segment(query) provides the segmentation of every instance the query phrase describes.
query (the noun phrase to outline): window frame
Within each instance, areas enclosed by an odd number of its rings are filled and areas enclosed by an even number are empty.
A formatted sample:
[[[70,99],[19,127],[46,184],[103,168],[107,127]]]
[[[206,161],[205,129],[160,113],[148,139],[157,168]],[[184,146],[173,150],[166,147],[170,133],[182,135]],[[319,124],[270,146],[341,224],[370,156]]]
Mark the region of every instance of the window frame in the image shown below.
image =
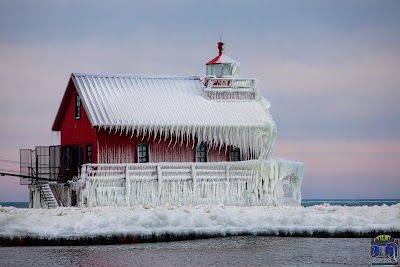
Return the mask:
[[[87,144],[86,147],[86,163],[92,163],[93,161],[93,148],[92,144]],[[90,153],[90,158],[89,155],[89,151]],[[90,152],[89,150],[90,147]]]
[[[205,142],[201,142],[196,145],[195,154],[195,158],[196,162],[208,162],[209,158],[208,151],[208,144]],[[203,155],[199,155],[199,153],[204,153]],[[203,160],[198,160],[201,159]]]
[[[79,95],[80,94],[75,94],[75,99],[74,112],[74,116],[76,120],[80,119],[81,117],[81,99]]]
[[[240,161],[241,161],[241,159],[240,148],[238,147],[230,146],[229,149],[228,153],[229,159],[229,161],[233,162]]]
[[[136,162],[139,163],[149,163],[150,161],[150,145],[147,143],[136,144]],[[142,147],[146,147],[147,153],[145,156],[145,157],[143,157],[143,152],[145,151],[140,151],[140,148],[144,148]],[[145,158],[145,161],[141,161],[142,158]],[[142,153],[142,155],[139,154]]]

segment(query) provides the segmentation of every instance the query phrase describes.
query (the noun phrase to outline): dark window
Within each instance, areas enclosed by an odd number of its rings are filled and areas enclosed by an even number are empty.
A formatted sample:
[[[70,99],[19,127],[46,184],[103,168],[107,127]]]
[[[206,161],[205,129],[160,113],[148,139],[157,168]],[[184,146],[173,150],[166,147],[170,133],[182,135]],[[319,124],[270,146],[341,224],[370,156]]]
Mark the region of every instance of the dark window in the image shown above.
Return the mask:
[[[229,160],[232,161],[238,161],[242,160],[240,158],[240,149],[238,147],[234,147],[230,146],[229,149]]]
[[[80,97],[77,93],[76,95],[75,98],[75,119],[79,119],[81,115],[81,102]]]
[[[77,195],[75,190],[71,190],[71,206],[77,206]]]
[[[81,164],[82,166],[84,161],[83,156],[83,151],[84,151],[82,146],[79,146],[77,147],[78,151],[78,167],[81,168]]]
[[[149,145],[147,144],[138,144],[137,147],[137,162],[140,163],[145,163],[149,162]]]
[[[208,143],[202,142],[201,143],[197,145],[196,150],[196,161],[199,162],[207,162],[208,147],[207,144]]]
[[[92,163],[92,146],[93,145],[90,144],[86,145],[86,163]]]
[[[71,151],[70,146],[66,146],[64,151],[65,151],[64,159],[63,161],[64,165],[64,169],[67,170],[69,170],[71,166]]]

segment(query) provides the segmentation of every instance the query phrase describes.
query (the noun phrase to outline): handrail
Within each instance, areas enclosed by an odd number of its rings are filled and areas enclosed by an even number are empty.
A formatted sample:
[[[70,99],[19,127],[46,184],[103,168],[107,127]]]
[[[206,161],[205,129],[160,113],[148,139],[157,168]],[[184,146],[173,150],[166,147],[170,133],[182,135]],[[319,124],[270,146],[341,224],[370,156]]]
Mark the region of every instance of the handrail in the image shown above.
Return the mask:
[[[171,162],[149,163],[130,163],[108,164],[87,164],[83,165],[81,179],[83,180],[88,179],[109,180],[115,179],[154,180],[181,180],[193,179],[204,180],[236,180],[251,179],[255,169],[262,165],[273,163],[266,160],[248,160],[250,161],[228,162]],[[301,162],[291,162],[292,166],[302,166]]]
[[[303,163],[293,162],[280,159],[272,159],[268,160],[256,160],[233,162],[172,162],[150,163],[94,164],[83,164],[81,176],[78,181],[83,187],[80,205],[95,206],[119,205],[164,204],[168,203],[173,205],[192,204],[214,204],[223,203],[229,205],[267,205],[284,201],[283,198],[299,203],[301,198],[300,189],[303,173]]]
[[[40,196],[42,200],[42,202],[46,207],[47,209],[48,207],[48,201],[46,195],[45,195],[42,187],[39,181],[38,181],[34,179],[33,182],[34,185],[38,188]]]
[[[207,77],[204,81],[206,88],[254,88],[257,81],[256,79],[250,78],[244,78],[224,77]]]
[[[168,162],[146,163],[111,163],[113,164],[107,163],[90,163],[82,165],[82,166],[93,167],[124,167],[126,166],[131,167],[129,166],[136,167],[144,167],[159,166],[163,167],[168,166],[172,166],[176,167],[183,166],[191,166],[193,165],[197,167],[198,166],[202,167],[203,166],[224,166],[228,165],[233,166],[246,166],[257,164],[261,161],[258,160],[245,160],[247,161],[225,162]],[[265,161],[269,161],[267,160],[262,160]]]

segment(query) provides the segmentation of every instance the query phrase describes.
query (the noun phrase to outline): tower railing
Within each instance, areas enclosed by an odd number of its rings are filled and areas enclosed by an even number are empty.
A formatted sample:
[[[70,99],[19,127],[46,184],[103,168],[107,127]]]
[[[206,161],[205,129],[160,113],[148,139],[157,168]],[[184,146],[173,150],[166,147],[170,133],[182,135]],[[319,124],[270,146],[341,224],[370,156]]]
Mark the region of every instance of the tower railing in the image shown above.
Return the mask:
[[[256,97],[256,85],[257,81],[256,79],[248,78],[222,77],[209,76],[205,78],[204,83],[205,87],[204,90],[209,99],[213,100],[226,101],[245,101],[254,100]]]
[[[255,88],[257,81],[256,79],[252,78],[245,78],[225,77],[206,77],[204,81],[204,83],[207,89],[214,88],[238,89],[251,89]]]

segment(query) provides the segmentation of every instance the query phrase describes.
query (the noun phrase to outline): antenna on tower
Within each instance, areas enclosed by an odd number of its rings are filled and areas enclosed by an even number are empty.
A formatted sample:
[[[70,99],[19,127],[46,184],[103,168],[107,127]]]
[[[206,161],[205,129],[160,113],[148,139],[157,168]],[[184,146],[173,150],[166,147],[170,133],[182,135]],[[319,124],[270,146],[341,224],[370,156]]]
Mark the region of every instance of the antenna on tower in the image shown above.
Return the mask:
[[[218,45],[219,56],[221,56],[223,52],[223,47],[224,43],[222,41],[222,35],[220,32],[219,36],[219,40]]]

